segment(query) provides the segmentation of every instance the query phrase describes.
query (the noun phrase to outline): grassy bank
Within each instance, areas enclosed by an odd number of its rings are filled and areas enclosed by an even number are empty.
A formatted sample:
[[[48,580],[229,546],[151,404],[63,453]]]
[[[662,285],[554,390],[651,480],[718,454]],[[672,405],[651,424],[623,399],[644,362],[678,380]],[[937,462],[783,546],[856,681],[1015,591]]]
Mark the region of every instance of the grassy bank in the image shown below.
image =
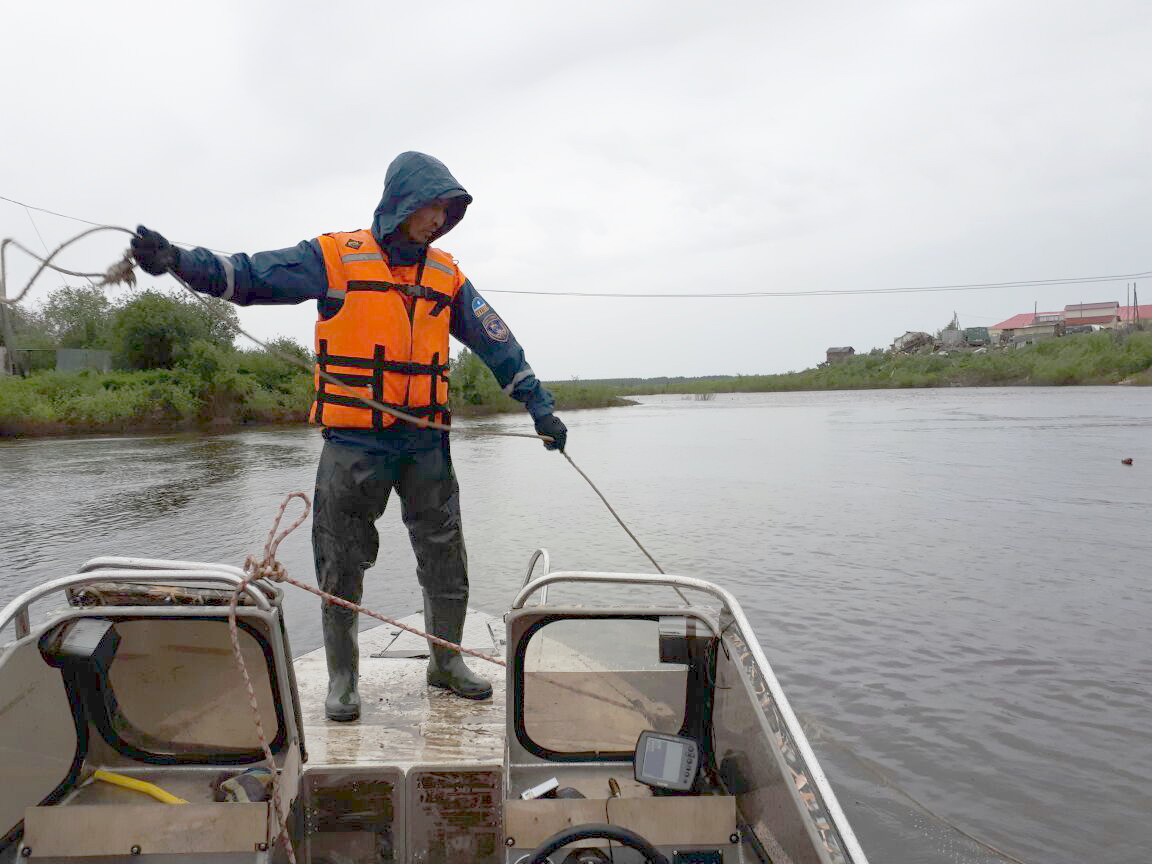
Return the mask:
[[[76,373],[42,372],[25,378],[0,378],[0,437],[11,436],[159,431],[252,423],[289,423],[305,420],[312,387],[308,375],[287,377],[272,387],[264,386],[256,377],[242,373],[206,384],[201,377],[184,369],[104,373]]]
[[[174,368],[133,371],[65,373],[45,370],[25,377],[0,377],[0,437],[164,431],[260,424],[305,423],[313,394],[312,374],[262,351],[236,352],[201,343],[188,351]],[[453,363],[452,411],[462,417],[524,411],[522,405],[503,394],[489,371],[467,351]],[[631,404],[613,388],[589,386],[574,382],[555,387],[558,410]]]
[[[1117,384],[1121,382],[1152,385],[1152,332],[1113,333],[1104,331],[1088,334],[1077,334],[1019,349],[1003,349],[981,353],[959,352],[950,354],[892,355],[878,350],[819,368],[773,375],[719,376],[696,378],[617,379],[588,383],[626,395],[673,393],[765,392],[778,391],[912,388],[960,386],[1048,386]]]

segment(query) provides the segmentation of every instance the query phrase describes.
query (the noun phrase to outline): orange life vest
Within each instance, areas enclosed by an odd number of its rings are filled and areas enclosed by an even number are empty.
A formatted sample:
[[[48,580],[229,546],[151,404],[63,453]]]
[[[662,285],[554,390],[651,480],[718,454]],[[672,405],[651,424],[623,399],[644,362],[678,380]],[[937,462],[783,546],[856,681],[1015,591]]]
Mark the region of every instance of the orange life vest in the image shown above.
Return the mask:
[[[392,268],[369,230],[324,234],[318,238],[327,272],[329,298],[343,298],[343,305],[334,316],[317,321],[315,332],[316,357],[315,398],[310,415],[311,422],[334,428],[384,429],[396,421],[391,414],[369,408],[352,396],[358,393],[411,415],[449,423],[448,390],[450,305],[463,280],[450,255],[430,247],[417,285],[418,266]],[[339,380],[345,388],[337,388],[319,376],[320,369]]]

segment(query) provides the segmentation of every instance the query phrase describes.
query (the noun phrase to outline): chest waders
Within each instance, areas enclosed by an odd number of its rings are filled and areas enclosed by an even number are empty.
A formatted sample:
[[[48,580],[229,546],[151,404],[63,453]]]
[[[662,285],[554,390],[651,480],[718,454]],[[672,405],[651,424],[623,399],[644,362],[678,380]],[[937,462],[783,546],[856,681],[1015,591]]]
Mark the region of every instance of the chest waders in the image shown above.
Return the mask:
[[[313,548],[319,588],[358,604],[362,600],[364,571],[375,563],[380,545],[375,523],[384,512],[393,489],[397,492],[417,564],[417,576],[424,596],[425,630],[435,636],[458,644],[462,635],[468,599],[467,559],[461,524],[458,484],[451,463],[447,435],[427,432],[414,436],[382,437],[364,444],[344,442],[338,432],[327,436],[317,472],[313,524]],[[354,720],[359,718],[357,613],[324,603],[322,615],[329,680],[326,714],[332,720]],[[469,699],[487,699],[493,691],[489,682],[471,672],[457,651],[431,644],[427,682]]]

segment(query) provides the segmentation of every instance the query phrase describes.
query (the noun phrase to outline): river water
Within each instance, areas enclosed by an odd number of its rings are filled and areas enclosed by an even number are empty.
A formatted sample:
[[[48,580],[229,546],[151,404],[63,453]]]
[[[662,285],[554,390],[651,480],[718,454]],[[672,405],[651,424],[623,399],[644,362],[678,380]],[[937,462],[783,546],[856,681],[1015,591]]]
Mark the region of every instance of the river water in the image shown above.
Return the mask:
[[[858,835],[873,862],[977,862],[1001,860],[988,845],[1030,864],[1123,864],[1152,860],[1152,604],[1148,595],[1152,542],[1152,390],[1132,388],[1011,388],[740,395],[700,401],[682,397],[646,398],[636,407],[568,413],[570,451],[667,571],[720,582],[740,599]],[[310,489],[322,439],[313,429],[290,428],[214,435],[0,441],[0,602],[97,554],[240,562],[260,547],[284,493]],[[452,448],[461,485],[475,606],[497,614],[509,605],[534,547],[548,547],[554,569],[649,570],[650,565],[564,459],[522,439],[456,437]],[[413,559],[395,502],[381,522],[381,556],[366,580],[366,603],[386,614],[408,614],[420,608]],[[286,610],[296,653],[321,645],[315,597],[291,593]],[[311,578],[307,525],[284,542],[279,557],[291,574]],[[468,424],[496,429],[531,429],[523,416]]]

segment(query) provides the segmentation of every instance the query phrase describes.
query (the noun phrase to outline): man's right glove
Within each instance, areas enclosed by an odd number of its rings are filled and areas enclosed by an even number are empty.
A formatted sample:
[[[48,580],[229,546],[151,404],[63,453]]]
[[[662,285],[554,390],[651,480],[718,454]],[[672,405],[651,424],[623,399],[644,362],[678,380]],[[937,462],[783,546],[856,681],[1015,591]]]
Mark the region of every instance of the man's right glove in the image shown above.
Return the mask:
[[[535,421],[536,434],[549,436],[553,439],[552,443],[544,442],[545,449],[565,451],[567,428],[554,414],[548,414]]]
[[[171,244],[165,237],[158,233],[140,225],[130,242],[131,251],[134,258],[145,271],[154,276],[162,275],[170,270],[175,271],[179,262],[179,249]]]

